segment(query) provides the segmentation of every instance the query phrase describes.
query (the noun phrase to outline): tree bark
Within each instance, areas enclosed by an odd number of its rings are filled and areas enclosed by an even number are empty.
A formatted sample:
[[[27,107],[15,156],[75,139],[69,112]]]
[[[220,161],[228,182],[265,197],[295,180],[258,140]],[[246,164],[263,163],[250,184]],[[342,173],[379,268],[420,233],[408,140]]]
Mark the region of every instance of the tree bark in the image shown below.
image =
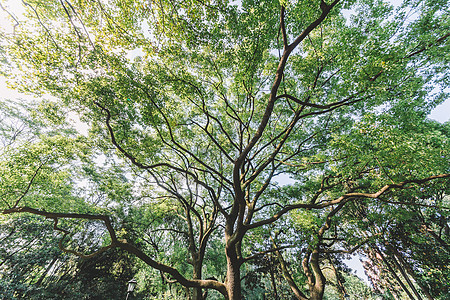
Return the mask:
[[[427,233],[433,237],[441,246],[448,250],[450,250],[450,246],[438,235],[434,232],[434,230],[430,228],[427,224],[423,223],[422,226],[421,226],[425,233]]]
[[[242,296],[240,276],[240,266],[241,264],[237,256],[236,245],[226,246],[227,269],[226,286],[228,296],[228,300],[242,300]]]
[[[50,270],[54,265],[58,259],[58,255],[53,258],[53,259],[41,275],[39,279],[37,280],[36,285],[37,286],[41,286],[42,283],[44,279],[47,275]]]
[[[320,253],[318,247],[320,246],[317,246],[313,251],[311,255],[310,263],[312,271],[314,275],[315,282],[312,286],[310,290],[310,300],[322,300],[324,292],[325,284],[326,281],[320,267],[320,261],[319,257]]]
[[[277,300],[279,299],[278,296],[277,290],[277,286],[275,280],[275,274],[273,266],[271,266],[269,270],[270,270],[270,277],[272,288],[274,292],[274,299]]]
[[[386,247],[388,250],[388,251],[392,253],[392,257],[391,255],[392,260],[404,278],[415,295],[419,300],[423,300],[421,296],[418,292],[414,285],[407,274],[406,273],[403,267],[397,260],[393,249],[394,248],[389,245],[386,245]]]
[[[202,277],[202,272],[201,272],[203,260],[201,259],[195,259],[198,257],[194,257],[193,260],[193,270],[194,268],[193,275],[193,279],[201,279]],[[194,288],[193,287],[192,295],[192,299],[195,300],[204,300],[203,296],[203,292],[202,288],[198,287]]]

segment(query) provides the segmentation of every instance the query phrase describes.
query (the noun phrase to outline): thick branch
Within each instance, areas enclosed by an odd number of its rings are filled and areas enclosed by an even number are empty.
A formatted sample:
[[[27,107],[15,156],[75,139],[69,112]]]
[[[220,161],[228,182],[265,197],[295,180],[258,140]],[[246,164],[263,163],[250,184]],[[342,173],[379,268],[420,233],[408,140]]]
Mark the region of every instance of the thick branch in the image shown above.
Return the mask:
[[[278,248],[272,236],[270,236],[272,243],[272,244],[276,250],[276,255],[280,265],[283,276],[286,280],[292,291],[298,300],[306,300],[308,299],[306,295],[300,290],[292,277],[288,269],[288,267],[280,251],[278,251]]]
[[[196,279],[190,280],[185,278],[179,271],[172,267],[165,265],[154,260],[143,252],[134,246],[128,243],[119,242],[118,247],[130,253],[135,255],[151,267],[161,271],[170,275],[179,283],[183,286],[188,287],[194,287],[212,289],[219,291],[222,295],[227,296],[226,286],[222,283],[218,281],[214,280],[204,280]]]
[[[126,242],[118,240],[109,218],[109,216],[103,215],[82,214],[72,213],[55,213],[37,210],[29,207],[20,207],[18,208],[13,208],[2,211],[2,214],[23,213],[25,212],[46,217],[54,220],[54,229],[60,231],[64,234],[63,238],[70,233],[68,231],[57,226],[58,219],[62,218],[75,219],[98,220],[103,221],[105,224],[111,237],[111,245],[104,247],[92,254],[88,255],[84,255],[75,251],[61,248],[66,252],[71,253],[86,258],[91,257],[105,251],[110,248],[118,247],[136,256],[152,267],[163,272],[170,274],[177,282],[186,287],[196,287],[214,289],[226,296],[226,289],[224,284],[214,280],[190,280],[181,275],[175,268],[159,263],[134,246]],[[62,247],[62,239],[59,244]]]
[[[293,43],[288,46],[289,50],[291,51],[297,47],[309,34],[312,30],[319,26],[329,13],[331,10],[340,0],[334,0],[330,5],[326,5],[325,1],[321,1],[320,9],[321,7],[322,12],[318,19],[317,19],[312,23],[295,39]]]
[[[345,194],[338,198],[330,201],[314,204],[302,203],[291,205],[286,206],[277,213],[270,218],[248,225],[249,229],[255,228],[272,223],[279,219],[285,214],[292,210],[301,208],[314,209],[321,209],[330,206],[339,204],[343,202],[347,202],[352,199],[361,198],[377,198],[388,191],[395,188],[401,189],[406,188],[407,185],[413,183],[418,184],[422,184],[429,181],[439,179],[445,178],[449,178],[450,174],[442,174],[440,175],[432,176],[422,179],[415,179],[404,181],[400,183],[396,184],[392,184],[386,185],[374,193],[358,193],[354,192]]]
[[[109,216],[103,215],[80,214],[74,213],[57,213],[47,212],[43,210],[39,210],[28,207],[17,207],[3,210],[2,214],[23,213],[29,213],[46,217],[46,218],[54,220],[54,229],[63,233],[63,236],[60,240],[58,245],[61,250],[65,252],[74,254],[83,258],[90,258],[95,256],[111,248],[116,247],[117,239],[114,228],[112,226]],[[103,221],[108,231],[111,238],[111,244],[107,246],[101,248],[95,252],[88,255],[83,254],[79,252],[73,250],[67,249],[63,246],[63,240],[70,232],[57,226],[59,218],[74,219],[97,220]]]
[[[278,90],[282,80],[287,61],[290,55],[294,50],[308,35],[312,31],[324,20],[330,11],[340,0],[335,0],[332,4],[323,6],[321,5],[322,14],[305,29],[295,40],[295,41],[284,50],[276,71],[275,78],[271,88],[270,97],[265,109],[264,114],[254,135],[240,154],[238,158],[236,159],[233,170],[233,187],[235,191],[235,202],[231,212],[227,227],[230,234],[231,232],[235,221],[239,215],[240,220],[243,220],[243,216],[245,209],[245,197],[241,185],[241,169],[245,161],[248,154],[253,148],[262,136],[272,114],[277,97]],[[238,238],[243,232],[241,226],[243,224],[239,224],[236,230],[238,233],[228,243],[236,243]]]

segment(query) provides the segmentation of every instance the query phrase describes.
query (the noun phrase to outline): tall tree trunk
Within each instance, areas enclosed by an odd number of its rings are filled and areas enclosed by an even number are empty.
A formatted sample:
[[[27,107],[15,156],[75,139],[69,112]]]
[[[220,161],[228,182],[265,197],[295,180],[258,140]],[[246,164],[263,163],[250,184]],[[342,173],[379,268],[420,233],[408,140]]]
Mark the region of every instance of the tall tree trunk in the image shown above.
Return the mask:
[[[388,276],[382,276],[382,273],[385,268],[383,261],[381,257],[375,249],[374,245],[372,245],[364,250],[369,260],[363,264],[364,269],[366,270],[366,274],[369,278],[373,286],[375,291],[380,294],[390,293],[395,300],[398,300],[400,296],[398,294],[398,288],[396,288],[392,285],[392,281],[388,279]]]
[[[418,292],[408,275],[406,273],[402,265],[399,264],[395,256],[392,256],[392,260],[396,266],[399,270],[403,277],[404,278],[415,295],[419,300],[423,300],[421,296]]]
[[[193,256],[193,278],[196,279],[201,279],[202,275],[202,267],[203,259],[200,258],[200,255],[197,254]],[[192,295],[192,299],[195,300],[204,300],[202,288],[193,288]]]
[[[36,286],[41,286],[42,283],[44,279],[50,270],[54,265],[58,259],[59,256],[58,255],[53,258],[53,259],[44,271],[38,280],[37,279]]]
[[[242,300],[241,282],[240,277],[240,266],[241,264],[238,257],[235,245],[231,245],[226,247],[227,269],[226,285],[228,296],[228,300]]]
[[[407,273],[412,277],[419,286],[421,289],[423,293],[428,300],[434,300],[430,293],[428,289],[425,285],[421,284],[419,280],[417,280],[417,275],[403,256],[395,247],[391,247],[391,249],[394,254],[398,259],[399,263],[402,264]]]
[[[273,267],[271,266],[269,270],[270,270],[270,277],[272,288],[274,292],[274,299],[277,300],[279,299],[278,296],[277,290],[277,286],[275,280],[275,273]]]
[[[413,292],[419,300],[423,300],[421,296],[418,292],[414,285],[410,279],[408,275],[401,264],[397,261],[396,256],[393,249],[394,248],[389,245],[386,245],[386,247],[392,254],[391,258],[394,263],[399,270],[403,277],[406,281]]]
[[[450,250],[450,246],[438,235],[434,232],[434,230],[429,227],[426,223],[423,223],[421,227],[424,232],[429,234],[430,235],[443,247],[448,250]]]
[[[320,253],[318,247],[320,246],[316,246],[316,249],[313,250],[311,256],[310,263],[313,274],[314,274],[315,282],[311,289],[310,290],[310,300],[322,300],[324,292],[325,284],[325,278],[321,270],[319,257]]]
[[[394,277],[402,288],[407,294],[408,296],[411,300],[415,300],[415,299],[411,293],[407,288],[400,278],[398,276],[395,271],[390,264],[386,259],[384,255],[380,249],[375,245],[374,246],[375,251],[379,254],[382,260],[387,267],[390,272]]]
[[[320,268],[319,254],[318,245],[314,250],[309,250],[302,262],[303,269],[306,276],[308,280],[309,293],[310,295],[309,300],[322,300],[325,286],[325,278]]]
[[[205,299],[203,297],[203,293],[201,288],[193,288],[192,295],[192,300],[201,300]]]

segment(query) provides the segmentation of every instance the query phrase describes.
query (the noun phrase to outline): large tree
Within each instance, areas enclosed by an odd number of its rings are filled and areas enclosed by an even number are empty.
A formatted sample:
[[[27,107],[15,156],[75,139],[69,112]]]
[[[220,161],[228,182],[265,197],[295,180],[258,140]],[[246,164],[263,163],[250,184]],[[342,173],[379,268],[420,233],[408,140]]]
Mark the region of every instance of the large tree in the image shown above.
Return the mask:
[[[446,98],[448,75],[449,6],[446,0],[406,1],[396,8],[382,1],[226,1],[28,0],[23,2],[26,12],[22,17],[9,10],[15,31],[2,34],[3,71],[20,90],[48,98],[35,111],[52,129],[34,133],[33,138],[7,143],[2,155],[2,214],[29,213],[49,218],[62,236],[59,246],[64,251],[88,258],[119,247],[160,272],[165,280],[185,287],[190,298],[204,299],[212,289],[229,299],[243,299],[243,278],[249,278],[254,262],[269,256],[277,260],[292,292],[298,299],[322,299],[326,280],[322,269],[338,251],[351,251],[383,234],[374,228],[358,244],[351,235],[360,215],[351,213],[366,205],[372,208],[385,198],[397,206],[404,189],[415,190],[436,180],[449,180],[448,130],[425,119],[430,110]],[[90,128],[86,137],[64,129],[64,119],[71,110]],[[297,265],[283,263],[283,249],[288,254],[299,253]],[[98,239],[84,246],[81,231],[93,231]],[[288,176],[296,181],[281,189],[280,185]],[[125,238],[124,227],[133,238]]]

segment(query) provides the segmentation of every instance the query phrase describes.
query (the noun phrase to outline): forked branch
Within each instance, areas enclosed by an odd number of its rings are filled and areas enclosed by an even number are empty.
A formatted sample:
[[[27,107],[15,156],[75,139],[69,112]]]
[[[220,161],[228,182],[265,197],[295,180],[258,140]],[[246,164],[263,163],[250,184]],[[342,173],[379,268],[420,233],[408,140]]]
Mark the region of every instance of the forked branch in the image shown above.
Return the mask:
[[[99,254],[111,248],[120,248],[130,253],[135,255],[150,266],[158,270],[168,274],[177,282],[186,287],[196,287],[200,288],[213,289],[218,291],[225,296],[226,294],[226,288],[224,284],[215,280],[191,280],[184,277],[177,269],[158,262],[133,245],[125,241],[118,240],[114,229],[111,223],[110,217],[105,215],[80,214],[74,213],[60,213],[48,212],[44,210],[39,210],[28,207],[19,207],[15,208],[12,208],[2,211],[2,214],[25,213],[29,213],[42,216],[54,220],[54,229],[63,233],[63,236],[59,243],[61,250],[84,258],[90,258]],[[58,227],[58,219],[78,219],[103,221],[109,233],[112,242],[107,246],[101,248],[95,252],[87,255],[80,253],[76,251],[64,248],[62,244],[64,238],[70,233],[68,230]]]
[[[442,174],[420,179],[414,179],[408,180],[395,184],[389,184],[382,187],[377,192],[371,193],[353,192],[347,193],[336,199],[330,201],[326,201],[318,203],[300,203],[286,206],[275,214],[270,218],[256,222],[252,224],[247,226],[247,229],[251,229],[259,227],[265,225],[270,224],[274,222],[280,218],[285,214],[293,210],[301,208],[310,209],[320,209],[331,206],[335,205],[339,205],[347,202],[353,199],[364,198],[377,198],[379,197],[388,191],[394,189],[402,189],[407,188],[410,184],[414,183],[419,185],[434,180],[439,179],[450,178],[450,174]]]
[[[25,207],[16,207],[4,210],[3,210],[2,214],[25,213],[31,213],[31,214],[43,216],[54,221],[54,229],[63,233],[63,236],[60,240],[58,245],[61,250],[67,253],[73,254],[83,258],[90,258],[95,256],[111,248],[116,247],[118,242],[116,234],[114,229],[111,223],[109,216],[103,215],[82,214],[72,213],[60,213],[48,212],[44,210],[39,210],[24,206]],[[101,248],[95,252],[87,255],[77,251],[65,248],[63,245],[63,241],[66,236],[70,234],[68,230],[58,227],[58,223],[59,219],[77,219],[92,220],[96,220],[104,222],[110,236],[111,240],[110,245]]]

